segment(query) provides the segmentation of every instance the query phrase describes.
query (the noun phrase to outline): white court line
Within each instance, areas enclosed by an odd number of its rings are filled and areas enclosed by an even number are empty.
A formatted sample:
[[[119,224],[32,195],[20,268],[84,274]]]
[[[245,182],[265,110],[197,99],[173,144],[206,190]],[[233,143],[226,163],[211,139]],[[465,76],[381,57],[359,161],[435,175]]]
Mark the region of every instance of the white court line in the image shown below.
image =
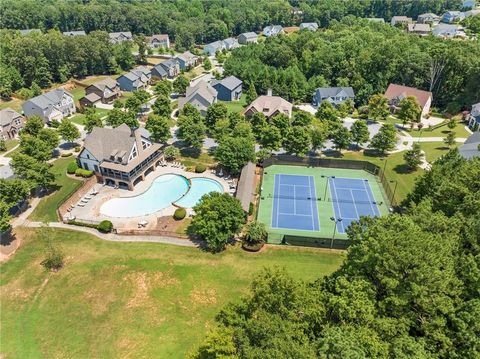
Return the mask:
[[[351,195],[352,200],[352,204],[353,203],[357,218],[358,219],[360,218],[356,205],[355,200],[353,196],[353,190],[351,189],[349,190]]]
[[[336,184],[335,186],[334,182],[332,178],[332,183],[334,190],[337,201],[336,206],[337,206],[340,217],[341,218],[343,219],[341,210],[339,206],[338,199],[338,194],[336,188]],[[344,234],[345,230],[345,229],[342,222],[339,222],[341,226],[343,231],[342,231]],[[335,221],[335,225],[337,225],[337,221]]]
[[[280,202],[281,198],[280,197],[280,193],[278,193],[277,211],[276,226],[277,228],[278,226],[279,213],[280,207]],[[278,188],[278,192],[280,192],[280,190],[281,182],[280,184],[281,175],[278,175],[278,183],[279,187]]]
[[[296,215],[296,199],[297,201],[296,194],[296,187],[294,184],[293,189],[293,199],[294,215]]]
[[[282,186],[288,186],[292,187],[290,186],[297,187],[309,187],[308,185],[304,185],[290,184],[282,184]]]
[[[310,204],[311,210],[310,214],[312,223],[312,230],[315,230],[313,215],[313,206],[312,202],[313,202],[311,199]],[[308,177],[309,183],[309,192],[310,198],[312,198],[311,187],[311,178],[310,176]]]
[[[363,184],[369,200],[370,204],[370,208],[372,209],[374,217],[376,214],[376,212],[374,208],[373,207],[373,202],[371,198],[370,199],[370,195],[368,189],[366,187],[365,182],[367,181],[363,181]]]
[[[306,217],[311,217],[310,215],[302,214],[285,213],[278,213],[281,215],[297,216]]]

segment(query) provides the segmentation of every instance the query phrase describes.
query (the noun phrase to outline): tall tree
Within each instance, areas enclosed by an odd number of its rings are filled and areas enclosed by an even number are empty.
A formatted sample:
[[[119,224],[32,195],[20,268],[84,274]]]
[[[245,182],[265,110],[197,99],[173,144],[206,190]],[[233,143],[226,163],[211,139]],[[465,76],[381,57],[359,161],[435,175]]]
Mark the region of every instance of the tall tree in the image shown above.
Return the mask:
[[[159,142],[166,142],[171,136],[169,123],[168,118],[152,114],[151,113],[148,117],[145,127],[150,133],[151,135],[150,137],[152,141]]]
[[[376,94],[371,96],[368,102],[368,114],[369,118],[375,121],[384,121],[388,118],[390,111],[389,113],[388,99],[384,96],[380,94]]]
[[[215,157],[223,167],[227,169],[230,173],[235,175],[239,173],[243,166],[249,162],[255,160],[255,152],[254,143],[251,138],[245,137],[224,136],[221,140],[215,152]]]
[[[384,154],[388,151],[394,150],[397,140],[397,135],[395,127],[391,124],[383,124],[378,133],[374,135],[370,143],[369,147],[378,151],[382,154]]]
[[[64,122],[63,120],[58,128],[58,131],[60,135],[65,141],[72,142],[80,137],[80,132],[79,130],[72,122],[64,120]]]
[[[369,140],[369,132],[368,127],[365,121],[361,120],[356,120],[352,125],[350,129],[351,137],[353,142],[354,142],[359,146]]]
[[[399,107],[400,107],[397,113],[398,118],[405,124],[409,122],[420,122],[421,116],[422,111],[417,99],[412,96],[408,96],[400,101]]]

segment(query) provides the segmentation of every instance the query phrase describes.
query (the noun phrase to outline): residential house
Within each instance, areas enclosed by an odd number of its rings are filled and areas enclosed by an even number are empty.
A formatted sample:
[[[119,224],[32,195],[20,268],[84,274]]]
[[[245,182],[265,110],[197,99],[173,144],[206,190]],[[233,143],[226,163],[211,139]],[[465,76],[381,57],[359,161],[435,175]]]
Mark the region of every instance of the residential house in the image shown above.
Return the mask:
[[[117,32],[109,33],[109,36],[110,42],[115,44],[120,43],[125,41],[129,41],[133,39],[132,33],[129,31],[125,32]]]
[[[414,24],[408,24],[407,27],[407,32],[409,33],[416,34],[422,36],[427,36],[431,33],[431,29],[429,24],[427,23],[423,24],[421,23],[418,23]]]
[[[463,20],[465,18],[465,14],[463,12],[457,11],[446,11],[442,16],[442,17],[441,21],[445,23],[449,24]]]
[[[120,89],[124,91],[130,91],[145,90],[150,82],[151,76],[151,72],[147,67],[140,66],[127,73],[120,76],[116,80],[119,85]]]
[[[289,102],[278,96],[272,96],[269,90],[269,94],[260,96],[256,99],[245,109],[244,114],[246,117],[250,117],[259,112],[264,114],[268,118],[272,117],[279,114],[286,114],[290,119],[292,115],[293,105]]]
[[[209,56],[214,56],[218,51],[222,51],[225,49],[225,45],[223,41],[219,40],[208,44],[204,46],[203,51],[203,53],[208,55]]]
[[[179,55],[174,58],[177,62],[179,65],[180,70],[184,70],[185,71],[191,68],[196,66],[199,60],[199,57],[193,54],[189,51],[187,51]]]
[[[318,31],[319,25],[315,22],[311,22],[309,23],[301,23],[300,26],[300,30]]]
[[[167,60],[166,60],[154,66],[151,72],[152,76],[152,77],[160,79],[171,78],[171,79],[177,76],[180,72],[180,68],[179,64],[176,59],[172,58]]]
[[[18,31],[21,33],[19,34],[23,35],[27,35],[31,33],[40,33],[41,35],[42,31],[39,29],[23,29]]]
[[[296,32],[298,32],[300,29],[300,27],[296,26],[291,26],[289,27],[285,27],[283,28],[283,32],[286,34],[290,34]]]
[[[110,78],[106,78],[106,79],[96,82],[86,87],[85,91],[86,95],[79,100],[80,105],[83,107],[90,107],[94,106],[98,103],[113,103],[117,98],[121,96],[121,93],[119,85],[116,81]]]
[[[466,0],[464,1],[463,2],[462,7],[465,9],[472,9],[476,7],[476,0]]]
[[[353,88],[349,87],[327,87],[323,88],[317,88],[313,97],[313,101],[312,102],[314,106],[320,106],[321,102],[327,101],[336,106],[348,100],[349,99],[354,100],[355,97]]]
[[[439,23],[441,18],[437,15],[433,13],[423,13],[425,14],[420,14],[417,19],[417,23],[435,25]]]
[[[367,18],[365,19],[372,22],[381,23],[385,23],[385,20],[382,18]]]
[[[91,132],[86,138],[82,149],[77,160],[80,167],[84,169],[93,171],[99,180],[106,184],[113,185],[133,190],[134,186],[146,178],[144,177],[154,171],[159,161],[163,160],[162,144],[161,145],[150,140],[150,133],[142,127],[132,130],[125,123],[115,128],[104,128],[94,127]]]
[[[170,48],[169,34],[155,34],[157,35],[153,35],[146,38],[147,43],[150,48],[162,48],[166,49]]]
[[[469,128],[474,131],[480,131],[480,103],[478,103],[473,105],[468,117],[467,116],[468,126]]]
[[[195,86],[191,86],[187,87],[185,97],[180,97],[178,100],[178,107],[181,111],[187,102],[192,105],[199,110],[202,116],[206,115],[207,110],[212,104],[217,102],[217,92],[212,86],[205,82],[206,81],[200,80]]]
[[[480,131],[478,131],[469,136],[465,142],[459,147],[459,154],[466,159],[471,159],[475,157],[480,157]]]
[[[263,29],[263,35],[267,37],[276,36],[282,33],[283,33],[283,27],[280,25],[270,25],[272,26],[268,26]]]
[[[1,110],[0,111],[0,139],[7,140],[16,138],[21,129],[24,127],[24,117],[20,114],[14,110],[10,108],[6,108]]]
[[[82,31],[71,31],[63,32],[63,35],[66,36],[82,36],[86,35],[85,31],[81,30]]]
[[[46,124],[54,120],[60,121],[76,112],[76,109],[73,96],[72,94],[62,88],[58,88],[28,100],[22,104],[22,109],[24,114],[27,118],[35,115],[41,117]]]
[[[258,39],[258,37],[256,33],[254,32],[245,32],[247,33],[243,33],[238,36],[238,41],[239,43],[244,45],[250,43],[257,43]]]
[[[405,16],[393,16],[391,20],[391,25],[394,26],[400,26],[408,24],[413,22],[412,18]]]
[[[462,38],[466,38],[467,36],[465,32],[463,27],[461,25],[451,24],[445,24],[441,23],[434,27],[431,33],[435,36],[443,38],[453,38],[457,37]]]
[[[235,101],[240,99],[242,95],[242,81],[234,76],[230,76],[220,80],[212,80],[211,84],[213,88],[217,91],[217,99],[223,101]]]
[[[227,50],[232,50],[239,47],[240,46],[238,40],[234,38],[228,38],[223,40],[224,48]]]
[[[422,110],[422,116],[426,116],[429,112],[433,97],[432,92],[428,91],[421,90],[414,88],[401,85],[394,84],[390,84],[387,89],[384,95],[388,100],[388,103],[392,112],[398,110],[401,100],[407,97],[412,96],[416,98]]]

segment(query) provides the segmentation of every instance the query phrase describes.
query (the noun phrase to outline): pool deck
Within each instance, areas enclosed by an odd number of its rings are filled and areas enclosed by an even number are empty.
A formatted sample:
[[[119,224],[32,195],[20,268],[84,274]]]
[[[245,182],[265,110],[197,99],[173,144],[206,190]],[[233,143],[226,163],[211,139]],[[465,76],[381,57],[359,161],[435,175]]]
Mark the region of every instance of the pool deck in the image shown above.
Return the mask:
[[[74,216],[76,220],[88,223],[97,223],[103,220],[110,220],[113,224],[115,228],[130,229],[137,229],[139,221],[146,221],[149,223],[143,228],[148,229],[155,229],[159,217],[172,216],[175,211],[178,207],[171,205],[152,214],[134,217],[112,217],[100,213],[101,206],[110,199],[117,198],[135,197],[143,193],[149,189],[155,179],[162,175],[171,174],[182,175],[188,179],[197,178],[208,178],[216,180],[223,186],[224,192],[229,193],[230,184],[223,178],[219,177],[208,170],[203,173],[188,172],[180,168],[172,167],[170,164],[165,167],[157,167],[155,171],[147,175],[145,180],[136,185],[133,191],[107,186],[100,184],[95,185],[95,188],[99,193],[91,198],[83,207],[75,206],[70,212],[70,216]],[[187,209],[187,215],[192,215],[193,209]]]

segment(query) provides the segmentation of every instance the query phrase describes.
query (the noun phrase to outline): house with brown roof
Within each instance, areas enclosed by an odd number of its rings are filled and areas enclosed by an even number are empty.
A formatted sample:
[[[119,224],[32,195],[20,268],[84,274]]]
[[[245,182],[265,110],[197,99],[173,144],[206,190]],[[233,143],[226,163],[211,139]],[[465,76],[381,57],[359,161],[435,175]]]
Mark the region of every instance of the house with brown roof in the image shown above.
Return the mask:
[[[259,112],[264,114],[268,119],[278,114],[285,114],[290,118],[292,114],[293,105],[289,102],[278,96],[273,96],[269,94],[260,96],[256,99],[245,109],[244,114],[246,117],[250,117]]]
[[[79,100],[80,105],[83,107],[91,107],[100,102],[103,103],[110,103],[114,102],[117,98],[121,96],[121,92],[118,83],[114,80],[110,78],[106,78],[106,79],[96,82],[90,85],[85,89],[86,95]]]
[[[292,33],[297,32],[300,30],[300,27],[296,26],[292,26],[288,27],[284,27],[283,30],[284,33],[288,34]]]
[[[146,38],[147,45],[151,48],[162,48],[162,47],[166,49],[170,48],[169,34],[156,34]]]
[[[10,108],[0,110],[0,139],[8,140],[16,138],[19,132],[24,126],[24,117],[20,114],[14,110]]]
[[[207,110],[212,104],[217,102],[217,98],[218,92],[211,85],[202,80],[194,86],[187,87],[185,97],[180,97],[178,100],[178,107],[181,111],[187,102],[198,109],[202,116],[206,115]]]
[[[416,98],[422,110],[422,116],[426,116],[429,112],[433,97],[432,92],[428,91],[420,90],[415,88],[394,84],[390,84],[387,89],[384,95],[388,99],[388,103],[392,112],[394,112],[399,109],[399,107],[401,100],[407,97],[412,96]]]
[[[158,162],[163,160],[163,156],[162,145],[154,142],[150,140],[150,133],[143,128],[139,128],[132,130],[125,123],[115,128],[104,128],[94,127],[90,134],[86,138],[82,149],[77,160],[80,167],[84,169],[93,171],[99,180],[106,184],[113,185],[131,190],[149,174],[155,170]]]
[[[431,29],[430,25],[426,23],[424,24],[417,23],[415,24],[408,24],[407,27],[407,32],[409,33],[416,34],[422,36],[427,36],[430,34],[431,30]]]
[[[179,64],[180,70],[187,70],[193,67],[197,66],[197,65],[199,61],[199,57],[193,54],[189,51],[187,51],[179,55],[174,58],[177,62]]]
[[[391,26],[401,26],[404,24],[408,24],[413,22],[413,19],[409,17],[405,16],[393,16],[391,20]]]

